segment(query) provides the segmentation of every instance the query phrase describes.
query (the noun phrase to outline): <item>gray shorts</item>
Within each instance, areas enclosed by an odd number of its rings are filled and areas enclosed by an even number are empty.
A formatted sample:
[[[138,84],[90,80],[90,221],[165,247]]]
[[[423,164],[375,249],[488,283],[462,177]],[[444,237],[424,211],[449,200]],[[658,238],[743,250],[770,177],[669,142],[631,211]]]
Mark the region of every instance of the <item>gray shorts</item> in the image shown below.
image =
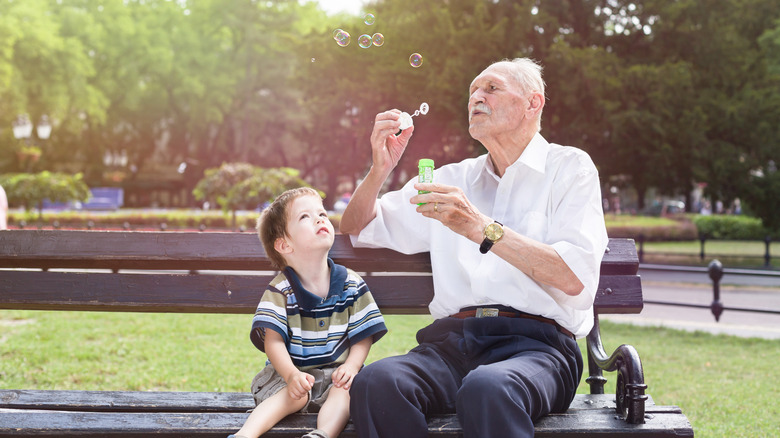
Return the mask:
[[[300,411],[304,413],[314,413],[318,412],[326,400],[332,385],[332,374],[341,364],[331,366],[307,370],[305,372],[314,376],[315,382],[312,388],[309,392],[309,401]],[[287,384],[280,374],[274,369],[273,365],[269,363],[264,369],[255,376],[251,384],[251,389],[256,405],[286,388]]]

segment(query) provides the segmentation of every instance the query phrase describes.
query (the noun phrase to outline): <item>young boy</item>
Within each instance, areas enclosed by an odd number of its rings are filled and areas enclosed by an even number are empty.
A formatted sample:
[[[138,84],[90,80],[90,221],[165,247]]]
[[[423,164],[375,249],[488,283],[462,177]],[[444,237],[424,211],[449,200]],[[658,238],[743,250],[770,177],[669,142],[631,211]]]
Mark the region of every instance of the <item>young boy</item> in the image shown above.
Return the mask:
[[[334,241],[334,230],[317,191],[309,188],[298,188],[284,192],[264,211],[258,221],[257,230],[267,255],[282,272],[272,281],[262,297],[253,320],[250,338],[256,347],[266,353],[269,361],[252,382],[252,389],[257,405],[237,434],[228,437],[257,438],[289,414],[296,412],[318,412],[317,429],[306,434],[303,438],[336,438],[349,420],[349,391],[353,378],[361,368],[372,344],[387,332],[383,318],[364,281],[353,271],[334,263],[327,255]]]

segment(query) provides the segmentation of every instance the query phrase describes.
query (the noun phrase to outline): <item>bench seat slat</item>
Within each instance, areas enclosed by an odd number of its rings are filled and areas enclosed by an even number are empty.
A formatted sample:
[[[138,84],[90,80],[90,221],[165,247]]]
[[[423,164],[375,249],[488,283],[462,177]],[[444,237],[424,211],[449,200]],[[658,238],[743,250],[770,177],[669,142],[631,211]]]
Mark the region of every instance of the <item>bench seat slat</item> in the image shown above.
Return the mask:
[[[239,406],[243,409],[252,402],[249,393],[132,392],[88,391],[22,391],[2,390],[0,394],[0,437],[19,436],[19,428],[24,430],[23,435],[58,436],[97,436],[134,437],[152,433],[158,436],[174,437],[193,436],[225,436],[239,428],[247,416],[247,412],[234,412]],[[610,437],[630,435],[657,436],[693,436],[689,422],[677,406],[656,406],[651,399],[646,402],[647,422],[641,425],[630,425],[615,416],[614,396],[601,394],[578,394],[567,413],[550,415],[539,420],[535,425],[537,437]],[[316,414],[296,414],[285,419],[264,437],[298,437],[316,425]],[[429,419],[429,436],[459,436],[459,424],[455,415],[441,415]],[[340,437],[355,437],[354,428],[350,423]],[[114,406],[95,406],[102,403],[113,401]],[[218,406],[225,402],[232,407]],[[197,406],[200,401],[206,406]],[[63,405],[66,400],[71,404]]]
[[[245,392],[141,391],[101,391],[79,390],[0,390],[0,409],[102,412],[144,412],[148,411],[167,412],[209,412],[244,413],[255,407],[251,393]],[[569,408],[569,412],[584,410],[615,409],[615,396],[607,394],[577,394]],[[677,406],[657,406],[648,394],[646,402],[646,412],[670,413],[681,412]]]

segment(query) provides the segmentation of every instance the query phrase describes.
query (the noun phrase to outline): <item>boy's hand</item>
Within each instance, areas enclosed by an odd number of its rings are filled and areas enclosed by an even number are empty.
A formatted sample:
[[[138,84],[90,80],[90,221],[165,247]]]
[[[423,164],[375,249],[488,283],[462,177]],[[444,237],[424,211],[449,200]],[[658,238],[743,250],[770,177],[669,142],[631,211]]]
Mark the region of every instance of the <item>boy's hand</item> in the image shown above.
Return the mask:
[[[338,388],[342,388],[346,390],[349,390],[354,377],[359,371],[359,367],[356,367],[352,365],[345,363],[340,366],[333,372],[332,377],[332,381],[334,386]]]
[[[292,399],[298,400],[308,395],[308,392],[312,389],[315,379],[312,375],[296,370],[286,379],[288,392]]]

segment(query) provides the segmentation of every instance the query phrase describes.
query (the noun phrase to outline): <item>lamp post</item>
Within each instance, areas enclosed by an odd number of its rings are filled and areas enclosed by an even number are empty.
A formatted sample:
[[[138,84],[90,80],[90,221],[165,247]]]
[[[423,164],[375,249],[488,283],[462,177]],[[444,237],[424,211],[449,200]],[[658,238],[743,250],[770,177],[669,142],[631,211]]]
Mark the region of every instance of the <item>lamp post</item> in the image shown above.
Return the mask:
[[[35,145],[32,141],[33,124],[27,114],[21,114],[12,122],[13,134],[17,140],[23,141],[23,144],[17,154],[21,167],[25,167],[27,172],[31,171],[35,163],[39,160],[42,153],[41,149]],[[43,115],[38,123],[36,131],[38,139],[45,141],[51,136],[52,126],[47,115]]]

